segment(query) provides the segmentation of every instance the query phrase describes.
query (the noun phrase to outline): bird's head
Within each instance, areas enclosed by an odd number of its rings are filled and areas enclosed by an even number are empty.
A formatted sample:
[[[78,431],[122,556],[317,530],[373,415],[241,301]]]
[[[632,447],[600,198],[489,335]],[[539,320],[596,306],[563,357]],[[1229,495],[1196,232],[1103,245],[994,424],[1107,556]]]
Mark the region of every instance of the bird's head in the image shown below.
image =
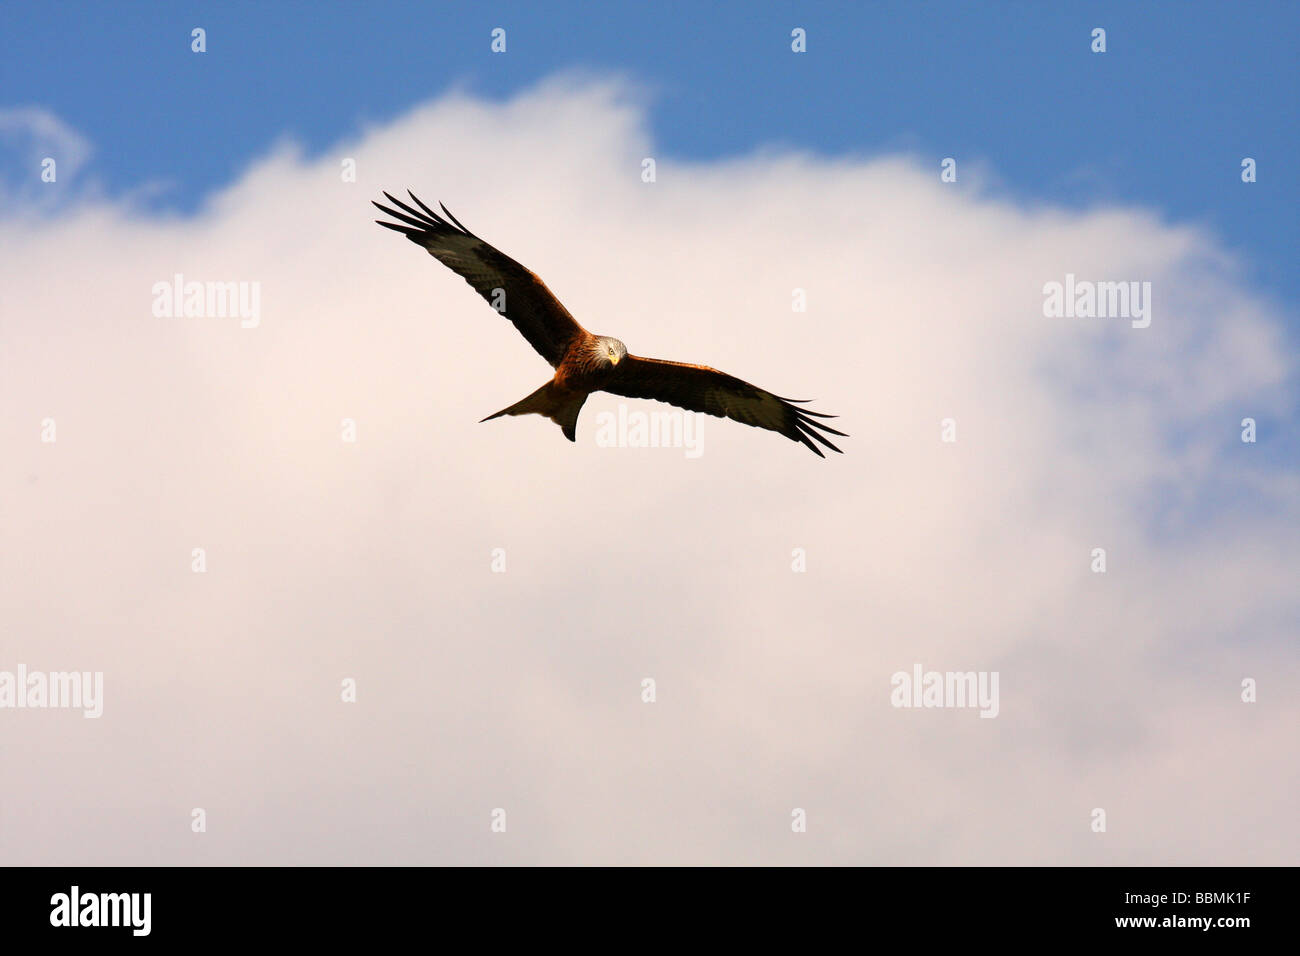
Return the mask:
[[[618,365],[627,355],[627,350],[624,344],[617,339],[606,336],[597,336],[592,349],[596,352],[596,358],[600,365],[612,368]]]

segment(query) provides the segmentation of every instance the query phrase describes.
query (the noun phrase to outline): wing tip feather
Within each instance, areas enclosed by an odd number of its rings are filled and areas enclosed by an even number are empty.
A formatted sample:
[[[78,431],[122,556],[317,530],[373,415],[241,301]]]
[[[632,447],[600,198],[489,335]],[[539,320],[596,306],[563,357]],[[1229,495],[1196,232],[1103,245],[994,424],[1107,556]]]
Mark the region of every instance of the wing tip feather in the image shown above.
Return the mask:
[[[479,238],[465,227],[440,203],[441,208],[448,218],[441,216],[421,200],[408,187],[407,194],[418,208],[414,207],[399,199],[386,190],[381,190],[383,195],[396,209],[384,205],[372,200],[372,204],[386,214],[405,222],[428,233],[448,232],[457,233],[474,238]]]

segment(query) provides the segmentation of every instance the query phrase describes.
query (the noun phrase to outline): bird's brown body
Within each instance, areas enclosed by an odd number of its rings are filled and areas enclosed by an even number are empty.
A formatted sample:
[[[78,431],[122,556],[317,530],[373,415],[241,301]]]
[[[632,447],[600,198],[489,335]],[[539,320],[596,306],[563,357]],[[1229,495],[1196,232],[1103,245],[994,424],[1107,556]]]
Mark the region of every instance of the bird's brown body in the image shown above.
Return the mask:
[[[599,346],[597,337],[584,331],[584,335],[573,341],[556,369],[553,380],[555,387],[589,392],[599,390],[608,382],[617,371],[617,366],[602,364],[597,358]]]
[[[602,390],[617,377],[618,363],[622,357],[602,344],[606,339],[582,330],[580,335],[574,336],[558,363],[551,380],[521,401],[482,420],[488,420],[505,415],[540,414],[557,423],[567,438],[576,442],[576,421],[583,405],[592,392]]]
[[[374,202],[375,206],[404,224],[377,221],[380,225],[401,232],[459,275],[510,321],[555,369],[552,379],[520,401],[482,420],[486,421],[505,415],[540,414],[556,422],[571,441],[576,441],[576,418],[589,394],[601,390],[625,397],[660,400],[691,411],[727,418],[777,432],[825,457],[818,444],[837,452],[841,451],[822,434],[845,435],[816,419],[834,417],[796,407],[792,402],[710,367],[641,357],[629,354],[622,342],[611,337],[594,335],[582,327],[536,275],[467,230],[442,206],[445,219],[410,194],[418,209],[384,194],[400,211]]]

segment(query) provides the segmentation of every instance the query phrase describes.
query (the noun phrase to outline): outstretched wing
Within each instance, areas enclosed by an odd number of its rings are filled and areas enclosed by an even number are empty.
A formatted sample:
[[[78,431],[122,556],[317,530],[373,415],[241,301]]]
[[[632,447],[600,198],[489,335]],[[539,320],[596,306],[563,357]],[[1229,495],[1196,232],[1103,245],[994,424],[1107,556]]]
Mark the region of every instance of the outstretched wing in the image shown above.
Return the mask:
[[[709,367],[640,357],[630,354],[619,364],[617,372],[602,390],[626,397],[659,400],[688,410],[731,419],[749,425],[775,431],[792,440],[801,442],[821,457],[825,457],[815,441],[836,452],[842,451],[820,433],[849,437],[815,419],[836,417],[799,408],[791,403],[799,401],[781,398],[753,385]]]
[[[419,208],[413,208],[385,192],[385,196],[402,212],[375,202],[374,206],[403,223],[398,224],[376,220],[378,224],[402,233],[464,279],[491,305],[507,317],[534,348],[553,366],[557,366],[574,338],[586,334],[584,330],[537,276],[519,263],[471,233],[442,205],[445,220],[408,191],[411,199]]]

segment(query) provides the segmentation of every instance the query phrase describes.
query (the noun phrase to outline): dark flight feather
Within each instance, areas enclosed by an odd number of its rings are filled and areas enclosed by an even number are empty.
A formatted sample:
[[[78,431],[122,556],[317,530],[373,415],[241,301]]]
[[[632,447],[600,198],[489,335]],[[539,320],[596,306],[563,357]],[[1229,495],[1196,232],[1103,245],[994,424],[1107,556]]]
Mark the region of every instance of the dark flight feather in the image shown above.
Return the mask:
[[[554,367],[558,365],[574,340],[588,334],[534,273],[467,230],[443,207],[448,219],[444,219],[411,194],[419,209],[414,208],[385,192],[385,196],[398,210],[373,202],[377,208],[405,225],[375,220],[378,224],[402,233],[468,282],[494,308],[499,300],[498,289],[504,296],[504,314],[541,356]]]
[[[803,443],[820,456],[825,457],[813,440],[836,452],[843,452],[819,432],[848,437],[843,433],[810,417],[831,418],[835,417],[798,408],[788,400],[710,367],[646,358],[629,354],[620,365],[618,373],[602,390],[626,397],[657,400],[689,410],[734,420],[748,425],[773,430],[792,440]]]

